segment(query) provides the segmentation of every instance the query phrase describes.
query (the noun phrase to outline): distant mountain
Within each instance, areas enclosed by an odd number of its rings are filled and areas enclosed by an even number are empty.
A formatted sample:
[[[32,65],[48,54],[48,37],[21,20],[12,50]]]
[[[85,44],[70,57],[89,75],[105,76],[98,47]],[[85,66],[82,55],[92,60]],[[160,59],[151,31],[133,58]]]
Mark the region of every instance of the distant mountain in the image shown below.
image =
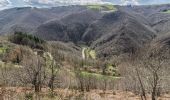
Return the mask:
[[[71,14],[60,19],[50,21],[39,26],[35,32],[36,35],[42,38],[49,40],[54,40],[67,41],[71,41],[76,42],[81,41],[81,39],[83,35],[87,29],[89,25],[94,22],[100,18],[101,18],[102,15],[103,14],[92,10],[90,10],[86,9],[88,10],[83,10],[83,11]]]
[[[13,33],[15,31],[20,31],[32,33],[33,29],[34,30],[40,25],[47,21],[54,19],[58,19],[62,18],[62,17],[70,14],[71,13],[78,12],[84,9],[82,8],[84,7],[77,7],[71,6],[69,7],[63,7],[44,9],[33,8],[29,7],[23,8],[16,8],[4,10],[0,12],[0,34]]]
[[[98,34],[97,34],[93,36],[95,41],[93,42],[92,43],[92,48],[94,48],[99,52],[98,54],[107,56],[118,55],[124,53],[135,52],[135,50],[141,47],[146,43],[147,43],[153,39],[156,35],[155,31],[154,31],[144,19],[138,15],[129,15],[129,14],[125,12],[120,11],[112,14],[109,14],[105,16],[99,21],[93,26],[95,26],[94,30],[93,30],[86,32],[84,39],[89,39],[89,35],[96,32],[94,32],[96,29]],[[104,27],[100,27],[104,25],[106,26]]]
[[[170,9],[170,5],[168,4],[163,5],[149,6],[137,6],[133,8],[132,9],[136,12],[144,16],[145,16],[146,19],[148,19],[148,23],[149,21],[151,28],[152,26],[154,30],[158,33],[166,33],[170,31],[169,29],[170,21],[169,22],[170,18],[170,14],[168,13],[166,13],[166,11],[168,12]]]

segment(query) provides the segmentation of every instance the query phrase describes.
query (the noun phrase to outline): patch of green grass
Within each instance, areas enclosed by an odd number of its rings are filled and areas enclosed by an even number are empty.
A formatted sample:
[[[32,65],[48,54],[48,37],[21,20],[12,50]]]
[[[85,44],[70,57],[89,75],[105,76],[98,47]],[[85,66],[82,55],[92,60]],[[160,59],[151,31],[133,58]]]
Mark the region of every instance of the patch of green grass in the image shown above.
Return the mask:
[[[110,10],[116,11],[118,9],[113,5],[103,5],[103,8],[107,8],[105,9],[112,11]]]
[[[90,50],[89,52],[89,56],[90,55],[92,59],[96,59],[96,54],[95,50]]]
[[[95,10],[101,10],[103,8],[99,5],[88,5],[87,8]]]
[[[0,69],[18,69],[23,67],[23,66],[12,63],[7,63],[0,60]]]
[[[162,13],[170,14],[170,10],[164,10]]]
[[[6,52],[8,48],[7,46],[0,46],[0,54],[2,54],[6,53]]]
[[[119,77],[105,75],[95,73],[91,73],[83,71],[81,73],[82,78],[83,77],[93,77],[100,80],[101,79],[109,79],[114,80]]]
[[[33,95],[35,94],[31,93],[27,93],[26,95],[25,93],[25,99],[28,100],[33,100]]]
[[[106,4],[102,5],[99,5],[95,4],[97,5],[87,5],[87,8],[94,10],[108,11],[114,11],[112,12],[117,11],[117,8],[113,5]]]

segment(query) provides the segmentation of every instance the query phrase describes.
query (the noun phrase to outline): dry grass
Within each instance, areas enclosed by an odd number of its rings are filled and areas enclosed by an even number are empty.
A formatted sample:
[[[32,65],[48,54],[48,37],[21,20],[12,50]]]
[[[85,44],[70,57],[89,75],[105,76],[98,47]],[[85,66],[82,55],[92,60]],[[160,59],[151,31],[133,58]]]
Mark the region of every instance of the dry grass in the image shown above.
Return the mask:
[[[41,93],[35,94],[37,93],[34,93],[33,89],[29,88],[25,88],[19,87],[20,88],[12,87],[8,88],[2,87],[4,88],[0,88],[0,100],[140,100],[140,96],[134,94],[134,93],[122,91],[107,91],[103,92],[102,90],[93,90],[89,92],[83,92],[83,93],[78,91],[78,90],[60,89],[56,89],[53,94],[52,96],[52,94],[47,88],[43,88]],[[170,94],[161,95],[163,96],[158,99],[159,100],[169,100],[170,98]],[[150,98],[148,95],[148,100],[150,100]]]

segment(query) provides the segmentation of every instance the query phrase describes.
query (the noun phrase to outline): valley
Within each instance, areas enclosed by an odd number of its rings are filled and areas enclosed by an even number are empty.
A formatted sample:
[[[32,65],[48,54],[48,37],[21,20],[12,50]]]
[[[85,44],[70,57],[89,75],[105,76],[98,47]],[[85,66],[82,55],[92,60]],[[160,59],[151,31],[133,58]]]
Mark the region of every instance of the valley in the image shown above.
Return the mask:
[[[157,100],[158,98],[161,100],[168,100],[170,93],[169,83],[170,85],[169,74],[170,70],[169,66],[170,56],[170,4],[154,5],[143,5],[137,6],[129,5],[125,6],[117,5],[94,5],[75,5],[46,8],[26,7],[22,7],[7,9],[0,11],[0,99],[5,100],[13,100],[16,91],[18,95],[15,100],[19,100],[19,96],[23,100],[34,100],[38,96],[44,100],[141,100]],[[97,97],[93,98],[93,93]]]

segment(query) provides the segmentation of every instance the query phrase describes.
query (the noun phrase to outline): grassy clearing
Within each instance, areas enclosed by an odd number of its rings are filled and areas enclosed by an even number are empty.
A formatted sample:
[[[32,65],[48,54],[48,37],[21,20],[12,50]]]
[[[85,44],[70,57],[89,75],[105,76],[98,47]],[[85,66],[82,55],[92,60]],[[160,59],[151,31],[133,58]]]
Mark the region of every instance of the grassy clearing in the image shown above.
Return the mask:
[[[103,7],[99,5],[88,5],[87,8],[95,10],[101,10]]]
[[[163,13],[170,14],[170,10],[166,10],[164,11],[163,12]]]
[[[107,79],[114,80],[118,78],[119,77],[105,75],[95,73],[91,73],[83,71],[81,72],[81,76],[86,77],[95,77],[95,78],[100,80],[103,79]]]
[[[117,8],[113,5],[106,4],[104,5],[99,5],[95,4],[97,5],[87,5],[87,8],[94,10],[108,11],[114,11],[112,12],[117,11]]]
[[[96,54],[95,50],[90,50],[89,52],[89,56],[90,55],[92,59],[96,59]]]

